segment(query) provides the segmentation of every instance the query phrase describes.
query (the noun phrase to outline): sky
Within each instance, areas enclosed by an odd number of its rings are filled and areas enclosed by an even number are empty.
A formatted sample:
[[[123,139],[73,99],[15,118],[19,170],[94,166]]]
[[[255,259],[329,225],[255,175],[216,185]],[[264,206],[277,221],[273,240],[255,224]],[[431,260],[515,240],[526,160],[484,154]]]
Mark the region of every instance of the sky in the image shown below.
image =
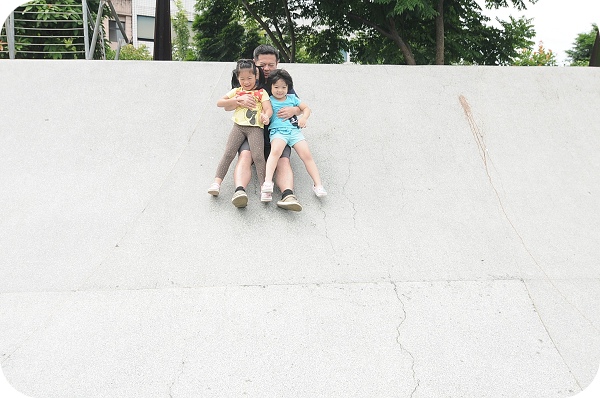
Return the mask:
[[[493,19],[497,16],[504,20],[508,20],[509,14],[516,18],[524,15],[528,18],[533,18],[532,22],[536,31],[535,44],[535,49],[541,40],[545,49],[553,50],[559,65],[565,64],[567,56],[565,51],[573,48],[573,43],[579,33],[586,33],[590,31],[594,22],[600,26],[600,0],[539,0],[536,4],[527,3],[527,10],[520,11],[515,8],[506,8],[498,10],[484,10],[484,14]],[[476,0],[480,5],[484,5],[484,0]]]
[[[565,51],[571,49],[576,38],[579,33],[589,32],[593,23],[600,25],[600,0],[540,0],[535,4],[528,3],[528,10],[520,11],[514,8],[505,8],[498,10],[484,10],[484,14],[490,17],[494,20],[496,16],[507,21],[509,14],[516,18],[524,15],[528,18],[533,18],[533,24],[537,34],[534,40],[536,44],[542,41],[545,49],[552,50],[556,57],[559,65],[566,64],[566,57]],[[22,4],[24,0],[0,0],[0,21],[4,21],[12,10]],[[484,5],[484,0],[476,0],[480,5]]]

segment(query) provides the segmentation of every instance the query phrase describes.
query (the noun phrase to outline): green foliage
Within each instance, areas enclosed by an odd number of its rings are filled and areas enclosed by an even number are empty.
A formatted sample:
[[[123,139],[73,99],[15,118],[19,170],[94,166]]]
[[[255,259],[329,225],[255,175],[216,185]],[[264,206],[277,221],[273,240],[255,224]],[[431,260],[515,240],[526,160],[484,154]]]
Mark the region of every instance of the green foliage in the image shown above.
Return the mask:
[[[518,51],[517,56],[513,59],[512,66],[556,66],[557,64],[556,58],[552,51],[553,50],[547,50],[543,47],[543,43],[541,41],[536,52],[531,48],[524,48]]]
[[[566,51],[571,66],[589,66],[592,50],[598,31],[598,24],[592,24],[592,28],[589,32],[578,34],[575,40],[572,44],[573,45],[572,49]]]
[[[175,33],[173,40],[173,48],[172,59],[181,61],[194,59],[194,54],[193,49],[190,45],[190,31],[188,23],[188,19],[182,1],[180,0],[176,0],[175,4],[177,8],[177,12],[174,18],[172,18],[172,26]]]
[[[385,37],[381,37],[374,29],[367,29],[358,32],[349,42],[349,50],[352,62],[363,64],[406,64],[404,57],[398,49],[396,44],[391,40]]]
[[[283,1],[281,0],[240,0],[241,10],[248,18],[252,18],[260,27],[268,39],[268,43],[276,47],[279,51],[279,56],[283,62],[296,62],[296,58],[299,48],[299,42],[304,39],[302,35],[309,34],[308,25],[301,26],[298,21],[306,20],[314,9],[310,1],[302,0]],[[302,51],[304,55],[308,55],[308,51]]]
[[[402,15],[403,13],[415,11],[422,16],[426,18],[431,18],[436,15],[435,6],[434,2],[419,0],[374,0],[373,3],[380,4],[388,6],[387,9],[386,17],[392,17]]]
[[[237,0],[217,0],[213,1],[199,0],[195,8],[198,13],[193,23],[192,28],[195,33],[194,42],[196,53],[196,59],[203,61],[234,61],[241,58],[252,58],[252,51],[260,42],[260,35],[258,30],[254,25],[244,22],[240,15]]]
[[[121,48],[119,55],[119,60],[152,60],[153,58],[147,46],[142,43],[137,49],[131,44],[127,44]],[[109,48],[106,52],[106,58],[109,60],[115,60],[116,51]]]
[[[44,58],[49,59],[85,59],[85,52],[81,0],[35,0],[19,7],[14,11],[15,23],[15,49],[17,58],[32,59]],[[88,5],[94,19],[99,5],[99,0],[89,0]],[[95,51],[94,58],[98,59],[102,57],[103,45],[97,45]],[[7,49],[5,45],[4,52],[0,53],[0,58],[8,58]],[[1,40],[6,42],[5,37]],[[106,40],[104,46],[108,45]]]
[[[240,51],[240,42],[244,42],[244,34],[238,26],[248,27],[251,19],[261,28],[267,42],[278,48],[282,62],[317,62],[334,63],[343,62],[342,51],[349,51],[353,62],[368,64],[431,64],[443,62],[449,64],[508,65],[518,54],[518,49],[532,47],[535,33],[530,19],[512,17],[507,21],[500,21],[501,28],[493,27],[475,0],[280,0],[198,0],[197,9],[203,13],[194,23],[197,33],[195,41],[200,60],[233,60]],[[496,8],[513,5],[519,9],[525,9],[527,3],[536,3],[538,0],[486,0],[486,6]]]
[[[345,62],[341,50],[343,48],[348,48],[347,40],[343,39],[339,34],[330,29],[326,29],[315,32],[307,26],[299,29],[300,45],[297,51],[296,58],[296,62],[337,64]]]
[[[500,21],[502,28],[497,28],[487,24],[491,20],[482,14],[482,10],[474,0],[444,0],[442,9],[443,25],[437,26],[438,7],[440,0],[375,0],[371,2],[356,0],[341,2],[337,0],[315,0],[320,24],[334,27],[352,39],[349,44],[353,62],[367,63],[435,64],[438,53],[443,53],[445,64],[466,63],[493,65],[501,65],[508,64],[519,48],[534,44],[530,39],[536,35],[530,20],[523,18],[516,19],[511,17],[509,21]],[[499,0],[487,2],[492,6],[505,6],[507,2]],[[437,27],[443,28],[443,43],[436,34]],[[524,7],[524,0],[511,0],[512,4]]]
[[[486,8],[490,9],[492,8],[496,9],[506,7],[512,6],[520,10],[526,9],[526,4],[525,4],[527,0],[510,0],[510,5],[508,0],[485,0]],[[530,3],[535,4],[539,0],[529,0]]]
[[[474,21],[468,26],[468,32],[448,40],[448,59],[452,62],[463,60],[478,65],[510,65],[513,59],[519,55],[519,49],[531,47],[534,43],[531,39],[535,34],[531,20],[523,17],[518,19],[510,16],[508,21],[498,20],[502,28],[498,28]],[[453,46],[457,43],[464,46],[457,51]]]

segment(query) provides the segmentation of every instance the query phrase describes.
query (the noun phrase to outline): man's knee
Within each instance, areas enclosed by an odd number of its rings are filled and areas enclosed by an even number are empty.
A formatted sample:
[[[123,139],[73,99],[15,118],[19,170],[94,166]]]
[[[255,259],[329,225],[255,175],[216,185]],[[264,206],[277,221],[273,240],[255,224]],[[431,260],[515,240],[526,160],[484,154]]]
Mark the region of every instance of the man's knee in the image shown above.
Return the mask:
[[[289,158],[280,158],[278,161],[276,171],[276,178],[279,183],[283,185],[291,185],[293,177],[293,173],[290,162]]]
[[[277,169],[291,169],[290,159],[289,158],[281,157],[278,160],[277,165]]]
[[[244,150],[240,152],[238,158],[238,163],[242,163],[251,164],[252,160],[251,152],[248,150]]]

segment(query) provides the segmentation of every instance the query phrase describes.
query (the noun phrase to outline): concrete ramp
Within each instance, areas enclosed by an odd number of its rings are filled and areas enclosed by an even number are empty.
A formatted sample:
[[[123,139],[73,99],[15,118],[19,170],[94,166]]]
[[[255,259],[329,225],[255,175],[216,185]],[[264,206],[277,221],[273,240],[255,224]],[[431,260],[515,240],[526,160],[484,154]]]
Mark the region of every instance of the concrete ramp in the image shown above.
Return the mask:
[[[0,358],[4,375],[17,390],[34,397],[570,397],[585,389],[596,376],[600,362],[600,132],[600,68],[428,67],[332,65],[281,65],[293,75],[298,94],[314,110],[305,133],[329,194],[320,200],[313,195],[309,175],[297,156],[292,155],[296,194],[305,209],[295,214],[261,202],[255,176],[249,186],[249,207],[237,210],[229,201],[233,192],[233,164],[217,199],[206,194],[231,127],[230,114],[215,105],[228,89],[233,63],[0,61]]]

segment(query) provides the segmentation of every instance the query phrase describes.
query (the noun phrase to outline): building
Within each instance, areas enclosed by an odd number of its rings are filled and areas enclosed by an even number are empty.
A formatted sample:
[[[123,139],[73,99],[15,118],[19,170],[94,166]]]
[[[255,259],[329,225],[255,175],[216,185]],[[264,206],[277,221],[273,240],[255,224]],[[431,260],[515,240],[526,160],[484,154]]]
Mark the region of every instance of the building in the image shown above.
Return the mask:
[[[128,39],[133,38],[133,32],[132,28],[133,24],[132,4],[132,0],[110,0],[121,22],[125,29]],[[104,21],[105,28],[105,32],[108,32],[108,38],[112,49],[116,49],[118,44],[118,39],[124,39],[115,19],[111,16]]]
[[[152,54],[153,50],[154,36],[154,27],[156,4],[156,0],[112,0],[112,3],[124,27],[128,37],[136,48],[143,44],[147,46]],[[110,44],[113,49],[117,47],[119,38],[123,38],[115,20],[111,18],[105,22],[105,27],[109,35]],[[194,7],[197,0],[181,0],[189,22],[190,30],[194,17]],[[171,0],[170,5],[171,15],[174,17],[177,12],[177,8],[175,1]]]

